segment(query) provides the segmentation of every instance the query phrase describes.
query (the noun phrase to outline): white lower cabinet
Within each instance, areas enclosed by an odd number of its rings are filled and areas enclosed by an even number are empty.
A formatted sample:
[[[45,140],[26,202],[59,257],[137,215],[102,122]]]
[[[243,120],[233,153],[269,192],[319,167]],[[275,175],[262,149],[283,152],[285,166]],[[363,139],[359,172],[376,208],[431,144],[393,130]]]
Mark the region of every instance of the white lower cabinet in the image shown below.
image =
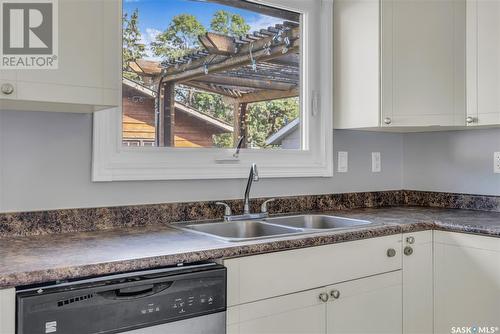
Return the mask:
[[[0,334],[14,334],[15,332],[15,289],[0,289]]]
[[[326,329],[326,311],[327,303],[323,302],[318,298],[320,294],[326,295],[326,289],[322,288],[287,295],[232,307],[228,309],[228,330],[227,334],[260,334],[275,333],[286,334],[290,333],[303,334],[324,334]]]
[[[401,333],[402,327],[401,304],[402,293],[401,270],[393,272],[346,282],[322,288],[305,291],[241,305],[230,307],[228,311],[228,334],[339,334],[350,333],[369,334],[373,333],[396,334]]]
[[[402,264],[401,241],[402,235],[388,236],[321,246],[225,260],[224,264],[228,270],[228,334],[322,333],[327,334],[358,333],[368,334],[375,333],[394,334],[402,332]]]
[[[474,333],[498,333],[500,326],[500,238],[434,231],[434,297],[435,305],[434,328],[436,334],[453,333],[467,333],[461,329]]]
[[[401,242],[402,235],[394,235],[314,247],[265,254],[225,260],[224,264],[228,271],[228,306],[232,306],[307,290],[360,278],[402,269]]]
[[[364,334],[398,334],[402,332],[402,283],[401,270],[389,273],[370,277],[329,286],[327,289],[329,296],[329,301],[327,304],[327,334],[345,334],[349,333]]]
[[[419,232],[403,234],[403,334],[428,334],[433,333],[433,231],[423,231]]]

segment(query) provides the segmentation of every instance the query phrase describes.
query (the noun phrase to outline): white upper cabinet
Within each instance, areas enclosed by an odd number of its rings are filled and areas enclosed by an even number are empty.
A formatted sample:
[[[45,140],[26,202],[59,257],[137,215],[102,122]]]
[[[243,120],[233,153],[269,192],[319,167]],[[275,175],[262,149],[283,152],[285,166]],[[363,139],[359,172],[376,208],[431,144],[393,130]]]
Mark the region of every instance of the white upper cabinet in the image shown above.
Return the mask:
[[[467,108],[467,126],[488,125],[496,125],[500,124],[500,1],[467,0],[467,91],[468,95]]]
[[[121,64],[120,46],[121,40],[121,0],[59,0],[58,5],[58,32],[55,36],[58,46],[58,69],[36,69],[0,70],[0,84],[2,88],[0,95],[0,109],[5,110],[59,111],[66,112],[91,112],[117,106],[119,101],[119,91]],[[5,86],[14,88],[9,91]]]
[[[334,2],[334,93],[333,98],[334,128],[362,128],[377,127],[380,122],[380,91],[379,87],[380,81],[379,51],[380,47],[379,25],[380,21],[379,0],[340,0]]]
[[[397,128],[443,126],[464,126],[466,121],[465,108],[465,13],[466,9],[465,0],[444,1],[440,0],[338,0],[334,6],[334,127],[339,129],[354,128]]]

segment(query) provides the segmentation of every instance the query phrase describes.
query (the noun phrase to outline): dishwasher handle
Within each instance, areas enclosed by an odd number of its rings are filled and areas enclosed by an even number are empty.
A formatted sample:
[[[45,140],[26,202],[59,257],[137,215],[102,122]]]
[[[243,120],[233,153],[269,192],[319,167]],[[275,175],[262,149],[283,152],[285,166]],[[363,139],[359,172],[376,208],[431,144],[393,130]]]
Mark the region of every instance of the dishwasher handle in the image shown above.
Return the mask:
[[[101,292],[97,293],[105,299],[120,300],[131,300],[143,298],[152,296],[157,294],[169,288],[174,282],[160,282],[162,283],[150,284],[132,287],[120,288]]]

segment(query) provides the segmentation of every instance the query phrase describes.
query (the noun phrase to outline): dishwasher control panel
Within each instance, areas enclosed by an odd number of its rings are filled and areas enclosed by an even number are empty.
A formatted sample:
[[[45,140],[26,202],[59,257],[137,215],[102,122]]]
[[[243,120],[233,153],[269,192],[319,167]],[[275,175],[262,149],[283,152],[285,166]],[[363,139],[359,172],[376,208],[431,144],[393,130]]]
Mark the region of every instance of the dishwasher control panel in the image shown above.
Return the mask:
[[[174,270],[139,273],[117,279],[112,277],[52,286],[18,291],[17,296],[17,334],[59,333],[67,334],[117,333],[201,316],[226,311],[226,269],[218,264],[199,269],[185,268]]]

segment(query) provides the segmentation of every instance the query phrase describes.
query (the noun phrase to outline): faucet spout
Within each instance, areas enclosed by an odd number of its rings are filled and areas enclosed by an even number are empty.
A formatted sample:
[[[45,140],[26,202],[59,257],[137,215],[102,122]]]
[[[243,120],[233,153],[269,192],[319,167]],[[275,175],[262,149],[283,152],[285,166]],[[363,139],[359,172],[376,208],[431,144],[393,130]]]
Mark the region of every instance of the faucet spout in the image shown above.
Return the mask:
[[[259,178],[257,166],[254,162],[252,164],[249,175],[245,192],[244,203],[244,214],[250,214],[250,193],[253,182],[258,182]]]

